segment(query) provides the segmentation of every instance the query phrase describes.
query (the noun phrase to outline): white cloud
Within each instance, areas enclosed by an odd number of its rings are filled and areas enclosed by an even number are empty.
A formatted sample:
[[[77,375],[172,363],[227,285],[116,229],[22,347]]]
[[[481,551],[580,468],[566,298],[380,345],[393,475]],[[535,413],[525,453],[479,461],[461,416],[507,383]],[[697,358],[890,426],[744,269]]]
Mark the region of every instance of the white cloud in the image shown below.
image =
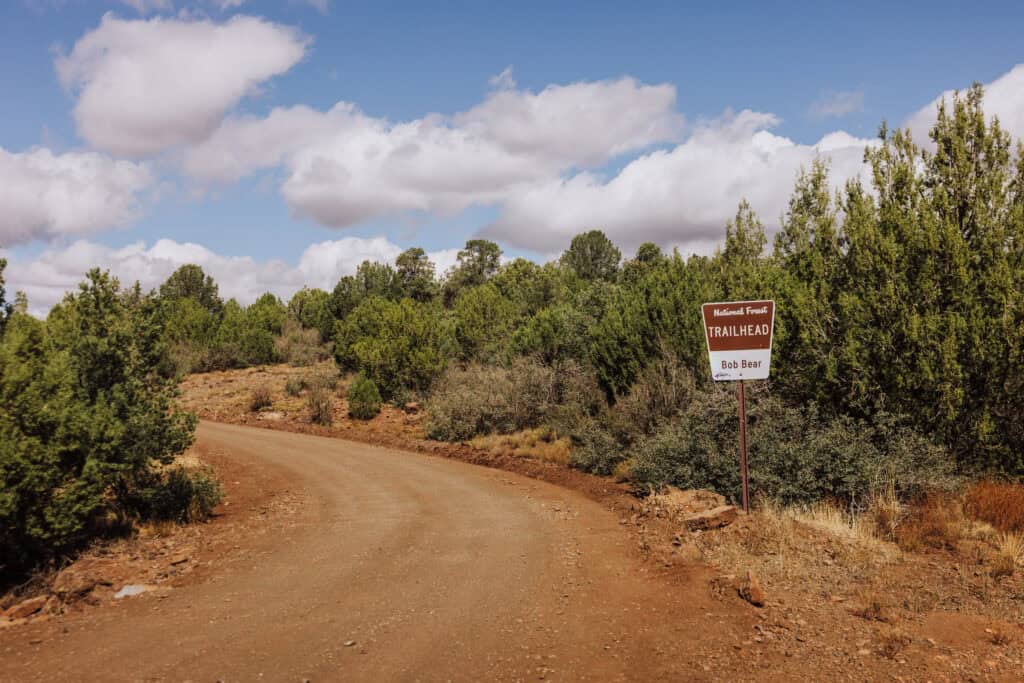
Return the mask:
[[[811,105],[810,113],[812,117],[820,119],[832,117],[841,117],[851,113],[862,111],[864,107],[864,91],[859,90],[855,91],[827,91]]]
[[[151,185],[152,177],[146,166],[126,161],[118,161],[97,153],[71,152],[57,155],[45,148],[37,148],[21,153],[13,153],[0,148],[0,246],[11,246],[39,239],[45,240],[96,233],[132,221],[139,213],[137,195]]]
[[[987,117],[998,116],[1001,126],[1015,138],[1024,141],[1024,64],[1019,64],[995,80],[984,86],[985,92],[983,107]],[[952,101],[954,90],[947,90],[929,104],[916,112],[908,118],[905,124],[911,130],[915,143],[929,148],[934,147],[927,135],[936,118],[937,106],[944,98],[948,106]]]
[[[200,142],[216,129],[228,111],[265,81],[288,70],[302,59],[309,40],[296,30],[252,17],[236,16],[222,23],[162,18],[128,21],[106,14],[97,28],[80,38],[69,55],[57,57],[55,65],[62,84],[77,94],[74,116],[80,135],[95,147],[121,155],[140,157],[152,155],[180,144]]]
[[[68,246],[47,249],[35,258],[23,260],[0,251],[10,261],[5,275],[9,291],[26,291],[33,314],[43,315],[69,291],[73,291],[89,269],[96,267],[110,270],[126,287],[138,280],[145,290],[156,288],[182,264],[196,263],[215,279],[224,298],[234,297],[244,304],[250,303],[263,293],[269,291],[286,300],[303,286],[319,287],[330,291],[341,276],[353,273],[364,259],[391,263],[403,249],[383,237],[369,238],[348,237],[309,245],[295,266],[280,260],[258,261],[252,258],[220,255],[200,245],[161,239],[148,248],[141,242],[117,249],[86,241],[78,241]],[[428,253],[439,274],[452,264],[457,249]]]
[[[329,226],[345,227],[373,217],[411,211],[452,214],[475,204],[497,204],[514,189],[580,167],[598,167],[616,156],[679,138],[683,118],[674,111],[675,89],[668,85],[648,86],[627,78],[550,87],[538,93],[511,89],[494,90],[479,106],[451,117],[436,115],[398,124],[366,116],[344,101],[325,113],[301,107],[275,109],[265,118],[244,117],[228,120],[205,142],[185,151],[184,171],[202,181],[231,182],[255,170],[285,164],[289,173],[281,191],[294,211]]]
[[[638,157],[609,180],[588,172],[535,184],[509,195],[496,222],[483,231],[486,236],[517,246],[549,253],[565,248],[573,235],[588,229],[603,229],[613,241],[629,250],[644,241],[680,246],[685,251],[706,252],[708,245],[721,241],[724,223],[734,215],[739,200],[747,198],[770,230],[778,224],[800,166],[809,167],[817,154],[831,159],[833,184],[839,184],[849,177],[863,173],[863,148],[870,143],[841,132],[827,135],[816,145],[803,145],[769,132],[780,121],[773,115],[748,110],[699,125],[687,140],[671,150],[660,150]]]
[[[631,78],[622,78],[618,80],[574,83],[566,86],[550,85],[539,93],[503,88],[490,93],[483,103],[454,117],[455,126],[496,144],[511,154],[546,160],[555,165],[597,166],[620,154],[679,138],[684,120],[675,110],[676,90],[670,85],[644,85]]]

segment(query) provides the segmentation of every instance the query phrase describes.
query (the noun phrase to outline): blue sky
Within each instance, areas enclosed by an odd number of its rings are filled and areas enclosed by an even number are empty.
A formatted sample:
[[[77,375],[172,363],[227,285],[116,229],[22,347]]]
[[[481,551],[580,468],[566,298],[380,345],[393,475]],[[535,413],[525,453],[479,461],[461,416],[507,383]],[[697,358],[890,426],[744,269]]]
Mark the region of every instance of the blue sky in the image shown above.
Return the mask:
[[[646,239],[697,251],[709,249],[730,208],[746,195],[770,226],[776,223],[795,169],[842,132],[832,165],[838,179],[857,174],[860,151],[883,118],[923,131],[932,102],[944,91],[979,81],[993,84],[991,110],[1024,127],[1023,85],[1023,3],[759,3],[341,2],[334,0],[9,0],[0,8],[0,141],[13,181],[0,196],[0,245],[11,262],[9,279],[45,306],[88,255],[128,278],[156,278],[188,252],[167,245],[197,244],[208,250],[209,268],[237,279],[251,257],[250,278],[236,287],[239,298],[251,297],[265,275],[267,288],[286,296],[314,261],[321,287],[351,267],[361,243],[338,240],[384,238],[383,259],[399,247],[423,245],[445,264],[464,240],[482,231],[514,253],[541,259],[557,252],[579,228],[603,227],[627,249]],[[162,111],[148,111],[134,99],[128,74],[160,87]],[[186,76],[174,65],[205,45],[219,74],[198,90],[187,81],[204,81],[206,68],[191,62]],[[123,144],[97,129],[107,127],[159,137],[166,124],[170,142]],[[246,116],[255,124],[245,150],[233,146],[233,123]],[[228,178],[208,162],[234,155],[245,170]],[[83,164],[94,170],[63,186],[52,178]],[[411,146],[420,154],[420,168],[404,168],[394,160]],[[383,149],[394,157],[385,166],[366,166],[364,156]],[[267,115],[284,107],[294,122],[283,128]],[[268,161],[261,140],[284,138]],[[284,132],[323,129],[300,143]],[[234,88],[238,95],[213,105],[201,103]],[[142,242],[141,256],[112,253]],[[358,113],[328,114],[341,101]],[[38,210],[29,201],[38,199],[60,205]],[[326,243],[319,256],[306,253],[312,243]],[[610,130],[628,111],[632,125]],[[716,164],[744,167],[738,175]],[[416,131],[392,128],[413,121]],[[150,253],[159,239],[167,249]]]

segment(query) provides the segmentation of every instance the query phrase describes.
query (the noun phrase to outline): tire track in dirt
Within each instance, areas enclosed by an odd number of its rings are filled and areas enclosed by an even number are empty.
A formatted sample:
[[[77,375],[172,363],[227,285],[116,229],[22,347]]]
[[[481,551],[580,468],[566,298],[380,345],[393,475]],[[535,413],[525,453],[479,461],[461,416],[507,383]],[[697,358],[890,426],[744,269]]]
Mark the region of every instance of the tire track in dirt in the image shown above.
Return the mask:
[[[43,625],[39,645],[20,638],[5,648],[0,670],[1,680],[283,680],[628,680],[704,679],[703,655],[748,632],[755,617],[710,598],[705,581],[669,582],[653,577],[628,551],[634,540],[609,510],[575,492],[533,480],[456,461],[384,449],[336,439],[204,422],[199,428],[199,442],[235,460],[277,469],[304,492],[311,504],[269,539],[264,533],[254,550],[245,548],[224,572],[212,571],[209,581],[181,587],[161,597],[146,595],[103,610],[100,618],[75,615]]]

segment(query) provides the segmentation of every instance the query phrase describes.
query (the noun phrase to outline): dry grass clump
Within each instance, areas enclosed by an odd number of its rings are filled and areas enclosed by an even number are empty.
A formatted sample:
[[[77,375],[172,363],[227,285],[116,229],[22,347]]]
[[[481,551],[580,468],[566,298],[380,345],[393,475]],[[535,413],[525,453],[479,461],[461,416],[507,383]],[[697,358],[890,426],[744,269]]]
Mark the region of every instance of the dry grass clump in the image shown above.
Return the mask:
[[[1013,643],[1015,639],[1012,633],[1000,628],[995,628],[989,634],[989,639],[992,644],[998,647],[1001,647],[1009,645]]]
[[[965,496],[965,511],[971,516],[986,522],[1002,532],[1024,532],[1024,484],[989,480],[985,480],[976,483],[969,487]]]
[[[892,604],[883,592],[874,587],[869,587],[861,590],[857,597],[857,605],[851,613],[866,620],[892,624],[896,621],[892,611]]]
[[[333,403],[330,392],[325,388],[321,386],[317,386],[312,389],[308,396],[307,402],[310,412],[310,418],[313,423],[324,426],[330,426],[333,421]]]
[[[272,399],[269,387],[265,385],[259,385],[253,389],[249,405],[251,411],[255,412],[272,406]]]
[[[894,546],[875,537],[864,520],[827,502],[809,507],[786,507],[767,501],[759,501],[753,513],[721,531],[701,535],[696,541],[704,555],[717,565],[731,572],[748,567],[770,583],[784,581],[799,585],[812,585],[823,591],[839,591],[852,582],[870,581],[876,577],[881,568],[898,558],[899,552]]]
[[[939,492],[931,492],[926,494],[914,504],[908,507],[904,516],[898,522],[894,532],[894,539],[901,549],[908,551],[919,551],[927,548],[955,550],[957,542],[963,537],[964,518],[958,501],[950,495]]]
[[[541,427],[539,428],[522,430],[511,434],[495,434],[473,438],[470,442],[474,447],[499,453],[533,458],[562,465],[568,465],[572,445],[568,438],[559,437],[551,428]]]
[[[322,364],[307,376],[306,381],[307,387],[314,388],[321,388],[328,391],[335,391],[338,387],[340,379],[340,374],[337,369],[331,365]]]
[[[292,366],[308,366],[320,363],[330,358],[330,346],[321,343],[318,330],[303,328],[299,322],[289,318],[285,323],[281,335],[274,339],[275,350],[282,359]]]
[[[888,541],[896,541],[896,531],[900,523],[903,512],[903,506],[896,494],[894,486],[890,484],[887,488],[877,493],[872,499],[864,516],[874,535]]]
[[[888,626],[879,633],[879,653],[888,658],[893,659],[909,645],[912,641],[911,636],[901,628],[897,626]]]
[[[1000,538],[997,552],[994,557],[990,571],[992,577],[996,579],[1013,575],[1018,566],[1024,565],[1024,534],[1018,534],[1006,533]]]

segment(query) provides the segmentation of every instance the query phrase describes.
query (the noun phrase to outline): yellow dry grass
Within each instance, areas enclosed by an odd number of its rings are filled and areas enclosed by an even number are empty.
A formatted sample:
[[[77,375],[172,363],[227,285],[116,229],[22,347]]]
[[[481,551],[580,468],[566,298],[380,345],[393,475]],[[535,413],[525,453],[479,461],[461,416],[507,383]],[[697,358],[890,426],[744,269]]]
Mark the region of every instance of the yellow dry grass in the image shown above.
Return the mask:
[[[496,434],[478,437],[471,440],[470,444],[476,448],[501,454],[532,458],[562,465],[568,465],[572,442],[567,438],[560,438],[548,428],[536,428],[503,435]]]

